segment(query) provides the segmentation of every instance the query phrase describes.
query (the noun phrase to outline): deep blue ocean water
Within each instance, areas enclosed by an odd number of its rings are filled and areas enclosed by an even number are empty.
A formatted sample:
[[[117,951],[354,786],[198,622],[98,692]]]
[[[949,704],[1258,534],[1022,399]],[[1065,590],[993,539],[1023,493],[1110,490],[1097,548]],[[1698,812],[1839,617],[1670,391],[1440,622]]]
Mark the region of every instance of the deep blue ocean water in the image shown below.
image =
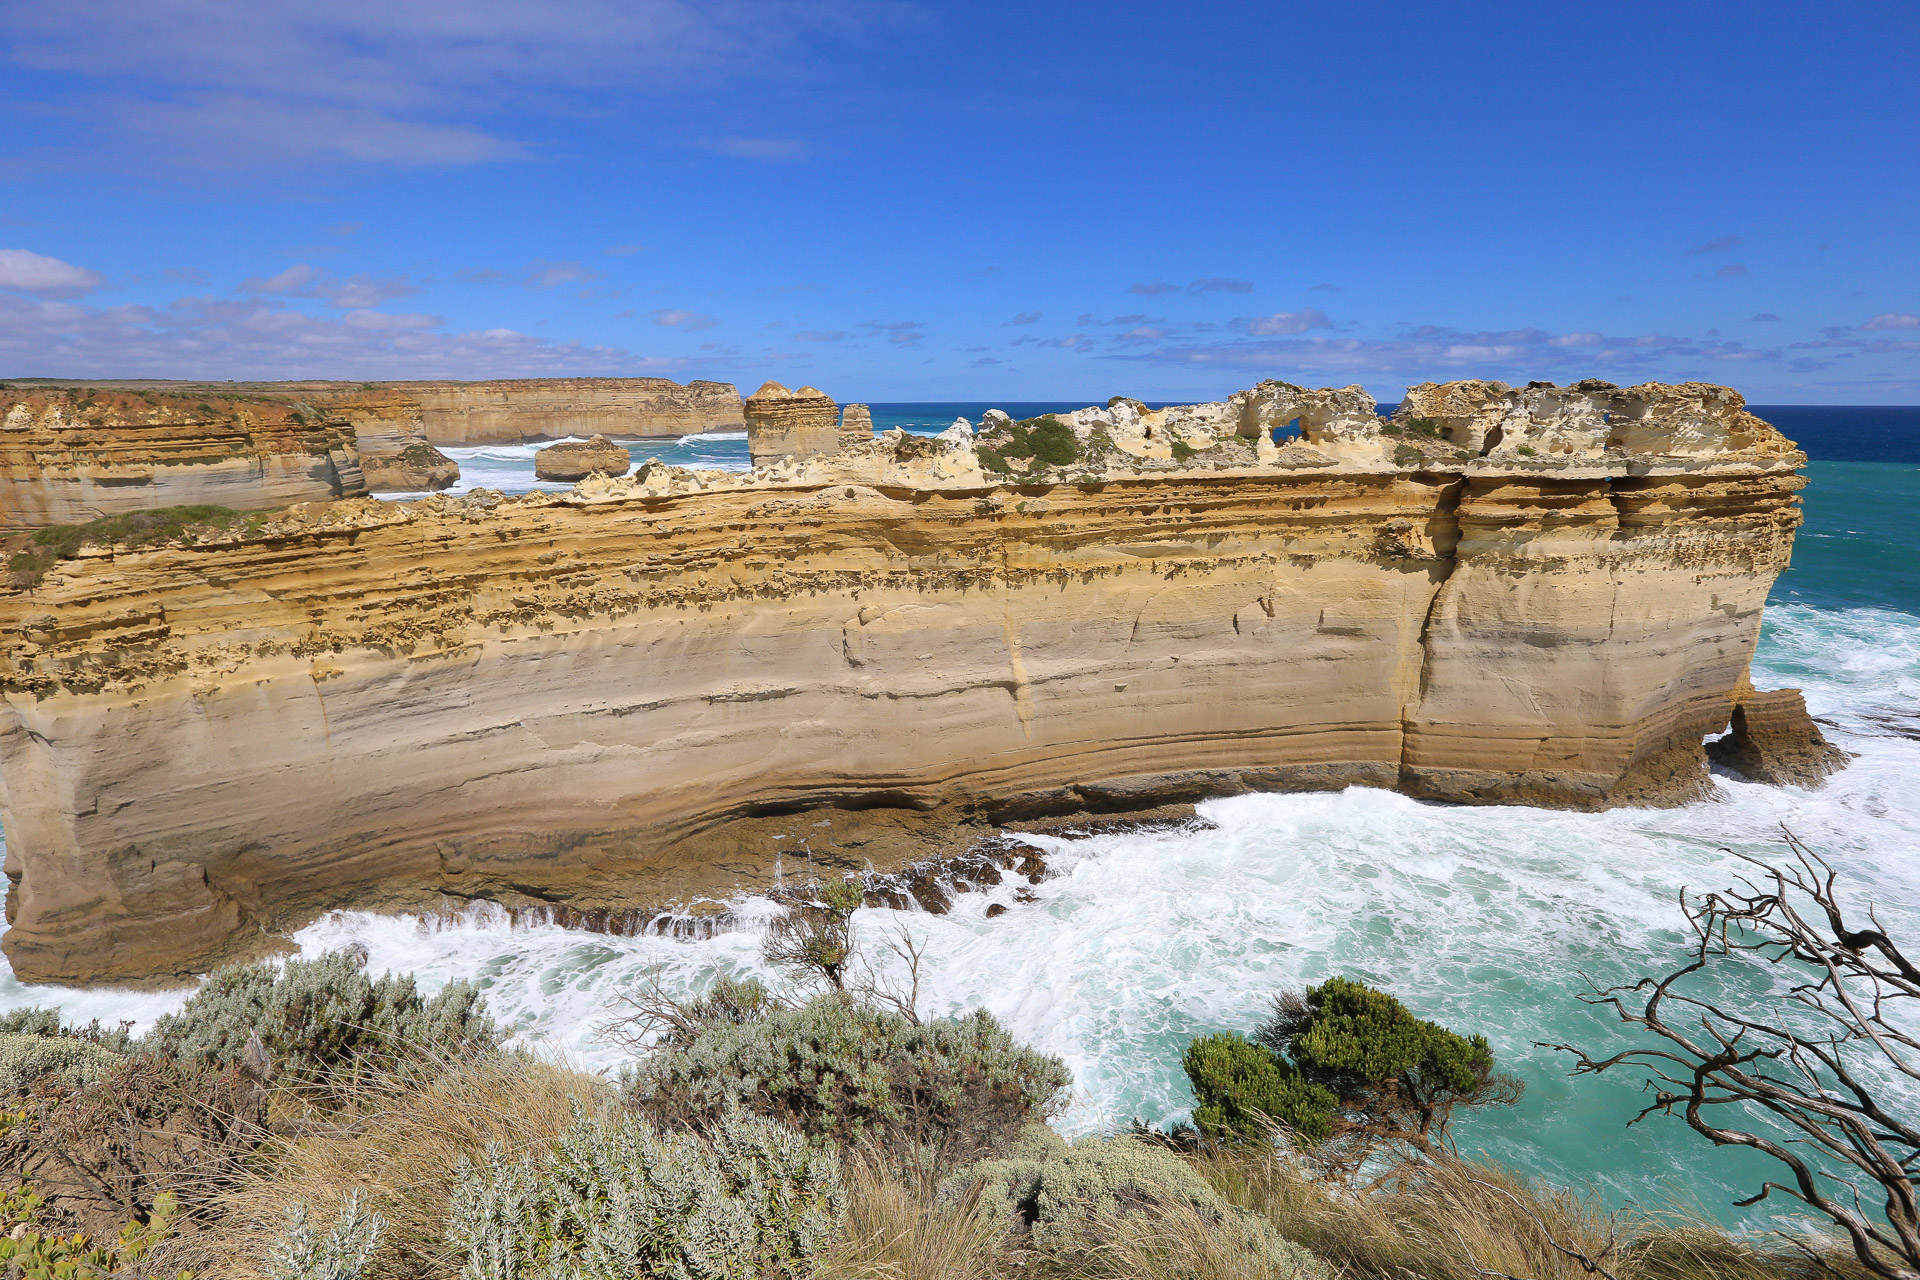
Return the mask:
[[[962,896],[949,916],[862,911],[861,928],[903,923],[927,945],[933,1013],[985,1005],[1024,1039],[1066,1059],[1077,1085],[1063,1128],[1086,1133],[1136,1117],[1163,1124],[1191,1106],[1178,1058],[1192,1035],[1253,1026],[1270,991],[1342,972],[1390,988],[1423,1016],[1488,1034],[1502,1063],[1528,1084],[1521,1106],[1465,1124],[1461,1144],[1529,1174],[1591,1189],[1612,1204],[1687,1202],[1732,1224],[1766,1220],[1731,1207],[1769,1168],[1761,1157],[1709,1148],[1673,1120],[1626,1127],[1644,1099],[1630,1079],[1573,1080],[1539,1039],[1625,1048],[1619,1030],[1574,999],[1584,975],[1615,982],[1670,966],[1685,944],[1673,898],[1679,887],[1723,884],[1735,868],[1724,850],[1776,853],[1784,824],[1830,855],[1858,900],[1875,900],[1891,929],[1920,936],[1920,410],[1756,406],[1811,455],[1793,567],[1776,583],[1753,670],[1758,687],[1800,686],[1833,740],[1858,754],[1854,764],[1817,791],[1758,786],[1721,774],[1713,800],[1673,810],[1586,814],[1425,804],[1383,791],[1239,797],[1202,806],[1209,826],[1046,841],[1062,874],[1016,902],[1010,886]],[[649,980],[692,991],[722,973],[762,972],[756,938],[743,932],[699,942],[593,936],[472,913],[452,923],[338,912],[297,935],[303,952],[360,943],[376,968],[416,971],[429,989],[458,976],[478,979],[496,1011],[527,1041],[613,1071],[621,1055],[594,1032],[622,992]],[[181,994],[24,987],[0,972],[0,1009],[57,1002],[80,1018],[149,1020],[178,1006]],[[938,432],[960,415],[977,422],[986,403],[873,404],[876,426]],[[684,465],[745,467],[744,439],[692,438],[633,447]],[[498,487],[530,488],[531,449],[457,451]],[[1037,403],[1000,406],[1021,417],[1080,406]]]

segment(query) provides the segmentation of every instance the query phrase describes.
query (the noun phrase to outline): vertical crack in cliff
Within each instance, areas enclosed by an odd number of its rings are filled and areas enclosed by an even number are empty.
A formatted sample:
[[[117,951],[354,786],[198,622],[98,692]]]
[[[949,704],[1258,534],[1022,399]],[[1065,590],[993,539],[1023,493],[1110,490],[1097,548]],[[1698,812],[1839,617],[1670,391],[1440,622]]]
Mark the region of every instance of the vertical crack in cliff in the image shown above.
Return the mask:
[[[1012,600],[1012,573],[1004,536],[1000,546],[1002,563],[1003,629],[1008,651],[1016,713],[1021,723],[1024,737],[1031,743],[1033,712],[1030,685],[1021,651],[1017,625],[1013,617]]]
[[[1449,581],[1459,564],[1459,545],[1461,538],[1459,511],[1467,481],[1461,477],[1444,486],[1438,495],[1432,519],[1435,560],[1441,567],[1421,623],[1417,644],[1420,660],[1418,685],[1412,702],[1402,704],[1399,766],[1403,776],[1408,765],[1406,754],[1413,721],[1426,697],[1431,671],[1431,632]],[[1440,538],[1443,534],[1451,540],[1444,556],[1440,552]]]

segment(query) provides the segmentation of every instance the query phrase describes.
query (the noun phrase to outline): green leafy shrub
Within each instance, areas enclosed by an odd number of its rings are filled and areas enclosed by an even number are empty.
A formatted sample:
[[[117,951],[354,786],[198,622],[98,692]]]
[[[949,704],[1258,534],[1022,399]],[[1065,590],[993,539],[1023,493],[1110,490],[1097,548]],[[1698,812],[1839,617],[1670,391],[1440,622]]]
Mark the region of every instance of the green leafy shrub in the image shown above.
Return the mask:
[[[11,1095],[20,1093],[44,1077],[55,1076],[66,1082],[77,1085],[93,1082],[120,1059],[120,1055],[94,1042],[76,1037],[56,1035],[0,1033],[0,1094]]]
[[[0,1194],[0,1254],[0,1274],[27,1280],[89,1280],[104,1276],[152,1277],[154,1273],[140,1265],[156,1245],[172,1234],[179,1209],[172,1193],[163,1193],[143,1222],[136,1220],[121,1228],[113,1244],[99,1245],[84,1233],[62,1235],[46,1231],[39,1219],[44,1201],[24,1183]],[[180,1272],[178,1280],[193,1280],[186,1272]]]
[[[1184,441],[1176,439],[1171,443],[1171,453],[1174,461],[1184,461],[1194,456],[1196,450]]]
[[[361,1280],[377,1246],[384,1223],[379,1215],[364,1211],[360,1192],[356,1191],[348,1197],[332,1230],[322,1237],[309,1223],[307,1206],[299,1201],[289,1208],[286,1227],[268,1253],[266,1272],[269,1280]]]
[[[30,1006],[0,1016],[0,1035],[64,1036],[89,1041],[122,1054],[132,1049],[131,1022],[122,1023],[112,1028],[103,1027],[97,1018],[84,1025],[63,1023],[60,1009],[50,1007]]]
[[[1425,456],[1421,450],[1415,446],[1405,443],[1401,443],[1395,446],[1393,457],[1395,465],[1404,467],[1413,465],[1423,460]]]
[[[412,975],[368,977],[357,954],[330,951],[312,961],[289,960],[281,970],[268,963],[232,966],[213,972],[180,1012],[160,1019],[144,1044],[177,1058],[223,1064],[242,1061],[250,1038],[257,1035],[281,1082],[323,1095],[346,1088],[351,1075],[361,1070],[402,1068],[410,1060],[493,1050],[502,1038],[472,983],[452,982],[431,999],[420,996]]]
[[[991,429],[984,443],[976,446],[976,453],[984,469],[1000,475],[1015,474],[1010,460],[1028,460],[1028,474],[1073,463],[1082,456],[1079,442],[1071,428],[1054,415],[1049,414],[1032,419],[1007,422]]]
[[[1516,447],[1516,453],[1529,458],[1537,456],[1536,450],[1527,445],[1521,445]]]
[[[797,1008],[778,1007],[745,1020],[718,1020],[700,1029],[682,1046],[643,1059],[628,1082],[629,1097],[669,1119],[698,1127],[737,1104],[792,1124],[810,1136],[842,1142],[899,1136],[970,1156],[1001,1148],[1028,1123],[1051,1112],[1071,1079],[1063,1063],[1018,1044],[985,1010],[923,1024],[828,993]]]
[[[1198,1103],[1193,1122],[1211,1140],[1226,1142],[1264,1142],[1271,1139],[1273,1125],[1279,1124],[1306,1142],[1321,1142],[1330,1137],[1337,1098],[1331,1090],[1306,1080],[1298,1068],[1266,1048],[1232,1032],[1196,1038],[1189,1046],[1182,1062]]]
[[[451,1204],[446,1240],[466,1255],[461,1280],[518,1280],[562,1275],[580,1280],[628,1280],[637,1275],[703,1280],[784,1273],[804,1275],[844,1218],[846,1199],[837,1158],[779,1124],[731,1108],[720,1117],[707,1141],[685,1133],[660,1134],[637,1116],[609,1122],[578,1115],[547,1160],[505,1161],[494,1148],[480,1168],[462,1163]]]
[[[1303,1279],[1326,1277],[1326,1268],[1312,1253],[1280,1236],[1267,1220],[1228,1205],[1185,1161],[1164,1148],[1127,1137],[1067,1144],[1040,1125],[1011,1157],[977,1162],[942,1182],[938,1195],[943,1204],[956,1205],[977,1185],[982,1211],[1026,1227],[1032,1247],[1043,1254],[1067,1254],[1098,1247],[1102,1236],[1118,1218],[1186,1209],[1233,1238],[1235,1243],[1270,1269],[1266,1274]]]
[[[984,446],[977,446],[975,451],[981,467],[988,472],[999,475],[1010,475],[1014,470],[1000,451]]]

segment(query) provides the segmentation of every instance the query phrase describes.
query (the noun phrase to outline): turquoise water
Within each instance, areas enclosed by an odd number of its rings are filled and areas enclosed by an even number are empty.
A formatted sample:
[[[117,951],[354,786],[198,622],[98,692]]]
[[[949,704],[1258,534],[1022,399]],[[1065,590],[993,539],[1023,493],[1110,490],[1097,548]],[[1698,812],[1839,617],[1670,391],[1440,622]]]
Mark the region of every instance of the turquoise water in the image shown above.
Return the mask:
[[[1901,461],[1817,460],[1808,466],[1807,525],[1773,597],[1753,675],[1760,688],[1794,684],[1857,761],[1819,791],[1764,787],[1718,776],[1715,799],[1676,810],[1586,814],[1430,805],[1378,790],[1236,798],[1203,805],[1205,825],[1046,842],[1061,873],[1017,903],[1009,886],[963,897],[949,916],[862,911],[861,929],[905,925],[927,945],[934,1012],[985,1005],[1024,1038],[1068,1060],[1077,1088],[1062,1128],[1085,1133],[1139,1118],[1164,1124],[1191,1106],[1178,1056],[1195,1033],[1252,1027],[1275,989],[1341,972],[1392,989],[1420,1014],[1489,1035],[1503,1064],[1528,1084],[1522,1105],[1466,1124],[1462,1144],[1529,1173],[1595,1188],[1612,1203],[1691,1201],[1729,1222],[1753,1221],[1730,1203],[1756,1184],[1764,1159],[1708,1147],[1673,1119],[1625,1127],[1643,1099],[1627,1078],[1569,1080],[1564,1062],[1535,1040],[1625,1045],[1616,1027],[1574,999],[1584,974],[1607,983],[1666,968],[1683,949],[1675,892],[1724,882],[1734,868],[1724,849],[1774,851],[1783,822],[1830,855],[1895,930],[1920,937],[1920,588],[1915,572],[1920,457]],[[651,978],[690,991],[720,972],[760,972],[757,937],[744,931],[698,942],[591,936],[474,914],[452,924],[340,912],[298,935],[303,951],[360,942],[378,967],[417,971],[428,984],[475,976],[521,1036],[596,1069],[616,1069],[621,1055],[595,1032],[623,990]],[[179,995],[28,988],[0,976],[0,1007],[57,1001],[84,1017],[150,1019],[178,1004]],[[944,427],[950,405],[901,410],[923,430]]]

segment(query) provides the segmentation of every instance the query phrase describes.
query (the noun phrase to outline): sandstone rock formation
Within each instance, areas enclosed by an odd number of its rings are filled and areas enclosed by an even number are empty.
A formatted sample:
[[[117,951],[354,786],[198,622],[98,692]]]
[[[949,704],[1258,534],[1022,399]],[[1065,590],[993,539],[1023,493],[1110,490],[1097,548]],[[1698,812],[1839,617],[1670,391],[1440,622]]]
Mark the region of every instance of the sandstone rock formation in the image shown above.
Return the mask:
[[[767,382],[743,404],[750,456],[756,466],[788,456],[803,458],[833,454],[839,451],[838,408],[832,399],[816,389],[806,386],[794,392],[776,381]]]
[[[402,493],[443,490],[460,480],[458,463],[428,443],[420,404],[412,395],[396,391],[374,389],[325,400],[326,410],[351,424],[368,490],[374,493]]]
[[[1753,781],[1777,785],[1816,787],[1851,760],[1851,754],[1830,744],[1809,715],[1799,690],[1785,689],[1760,692],[1749,690],[1739,696],[1732,713],[1730,733],[1705,745],[1708,756]]]
[[[542,480],[575,482],[597,473],[609,476],[625,476],[632,466],[631,457],[627,448],[610,440],[605,435],[595,435],[584,441],[565,441],[536,451],[534,457],[536,477]]]
[[[842,450],[873,438],[873,424],[869,406],[864,404],[848,404],[842,408],[838,442]]]
[[[367,492],[352,428],[321,404],[210,392],[190,395],[101,389],[0,386],[0,532],[90,521],[99,517],[161,507],[208,504],[246,510],[326,498],[359,496]]]
[[[89,981],[194,971],[332,905],[398,906],[486,896],[590,908],[655,904],[766,883],[783,833],[849,865],[887,866],[987,823],[1046,814],[1129,811],[1241,790],[1378,785],[1445,800],[1583,806],[1681,802],[1708,785],[1702,745],[1743,701],[1750,740],[1762,718],[1746,679],[1768,589],[1792,548],[1801,455],[1724,390],[1429,387],[1432,417],[1498,421],[1459,441],[1366,415],[1365,392],[1267,383],[1219,404],[1152,410],[1125,399],[1058,417],[1065,430],[993,416],[932,438],[893,431],[842,446],[829,416],[826,453],[777,457],[745,475],[649,465],[626,477],[589,476],[568,493],[308,504],[214,539],[147,550],[85,546],[28,592],[0,592],[0,813],[8,839],[7,954],[23,980]]]
[[[387,384],[390,389],[413,396],[420,404],[427,438],[436,443],[465,445],[532,441],[604,434],[625,438],[671,438],[686,434],[742,430],[744,421],[739,393],[732,384],[695,380],[683,386],[663,378],[567,378],[463,382],[407,382]]]

